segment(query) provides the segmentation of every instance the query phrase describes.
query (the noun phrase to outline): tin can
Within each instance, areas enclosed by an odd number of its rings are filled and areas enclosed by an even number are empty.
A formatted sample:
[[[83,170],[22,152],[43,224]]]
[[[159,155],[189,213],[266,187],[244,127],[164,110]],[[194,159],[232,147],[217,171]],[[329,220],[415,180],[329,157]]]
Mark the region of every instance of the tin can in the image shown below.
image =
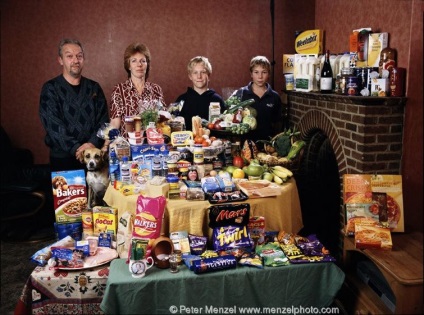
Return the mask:
[[[352,75],[351,75],[347,77],[346,86],[346,91],[348,96],[355,96],[359,94],[358,78],[356,76]]]

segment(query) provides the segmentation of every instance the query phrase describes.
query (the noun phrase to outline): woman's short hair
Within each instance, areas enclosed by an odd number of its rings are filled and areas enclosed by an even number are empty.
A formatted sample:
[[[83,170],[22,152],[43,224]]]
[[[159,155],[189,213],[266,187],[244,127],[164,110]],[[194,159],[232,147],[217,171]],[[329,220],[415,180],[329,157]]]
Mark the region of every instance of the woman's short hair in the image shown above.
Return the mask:
[[[124,68],[126,71],[129,77],[131,76],[130,67],[130,58],[137,53],[139,53],[143,54],[146,58],[147,63],[147,67],[145,77],[145,81],[148,78],[150,69],[151,54],[147,46],[141,43],[132,43],[125,49],[124,56]]]
[[[269,73],[271,70],[271,65],[268,59],[264,56],[256,56],[251,59],[250,66],[250,72],[252,72],[254,67],[259,65],[260,66],[261,66],[267,70]]]
[[[212,71],[212,67],[211,64],[207,58],[203,56],[196,56],[190,60],[187,66],[188,73],[190,74],[192,71],[195,65],[199,64],[203,64],[206,70],[208,75],[211,75]]]
[[[60,57],[64,57],[62,55],[63,46],[67,44],[71,44],[78,45],[81,49],[84,54],[84,50],[82,45],[78,40],[74,39],[65,38],[61,40],[59,44],[58,53]]]

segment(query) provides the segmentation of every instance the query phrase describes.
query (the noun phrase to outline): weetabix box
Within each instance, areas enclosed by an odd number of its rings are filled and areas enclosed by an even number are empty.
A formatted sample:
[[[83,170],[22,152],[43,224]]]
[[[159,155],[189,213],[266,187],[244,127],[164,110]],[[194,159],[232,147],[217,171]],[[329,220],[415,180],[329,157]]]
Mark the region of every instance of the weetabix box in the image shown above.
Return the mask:
[[[368,67],[379,67],[380,55],[382,50],[388,46],[388,34],[389,33],[386,32],[382,33],[373,33],[369,34],[368,45],[368,57],[367,64],[368,62]]]
[[[64,223],[81,222],[82,218],[81,217],[82,212],[87,209],[87,191],[85,173],[83,169],[79,170],[51,172],[53,195],[56,223]]]
[[[381,208],[387,209],[388,221],[388,226],[392,232],[404,232],[404,213],[403,206],[402,179],[402,175],[390,175],[386,174],[382,175],[362,174],[345,174],[343,177],[343,196],[346,213],[346,232],[349,236],[351,230],[350,226],[359,218],[361,221],[370,220],[380,223]],[[380,205],[373,196],[378,194],[386,194],[385,205]]]
[[[323,31],[318,29],[314,30],[310,30],[304,31],[297,36],[295,42],[295,49],[298,54],[323,54]]]

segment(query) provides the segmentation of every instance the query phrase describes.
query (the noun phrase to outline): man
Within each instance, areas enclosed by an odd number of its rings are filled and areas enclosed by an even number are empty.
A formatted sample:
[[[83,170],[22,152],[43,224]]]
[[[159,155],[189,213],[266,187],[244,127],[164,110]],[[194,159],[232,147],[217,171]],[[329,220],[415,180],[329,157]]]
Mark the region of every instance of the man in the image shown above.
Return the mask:
[[[199,116],[207,120],[209,115],[209,106],[211,102],[216,102],[220,103],[220,112],[222,113],[225,109],[225,103],[221,96],[216,93],[213,89],[209,89],[209,79],[212,72],[212,67],[207,57],[197,56],[190,60],[187,67],[189,80],[192,81],[193,87],[188,87],[186,92],[178,97],[176,102],[184,101],[184,103],[180,113],[180,116],[184,117],[187,130],[192,130],[192,122],[191,120],[193,116]]]
[[[81,75],[84,63],[84,53],[82,45],[78,40],[70,39],[62,39],[59,45],[59,54],[58,61],[63,69],[62,74],[48,81],[43,85],[40,98],[39,116],[46,132],[45,143],[50,149],[50,162],[52,171],[71,170],[84,168],[82,163],[84,150],[88,148],[101,147],[105,141],[97,136],[97,132],[103,124],[109,121],[107,105],[103,90],[98,83]]]

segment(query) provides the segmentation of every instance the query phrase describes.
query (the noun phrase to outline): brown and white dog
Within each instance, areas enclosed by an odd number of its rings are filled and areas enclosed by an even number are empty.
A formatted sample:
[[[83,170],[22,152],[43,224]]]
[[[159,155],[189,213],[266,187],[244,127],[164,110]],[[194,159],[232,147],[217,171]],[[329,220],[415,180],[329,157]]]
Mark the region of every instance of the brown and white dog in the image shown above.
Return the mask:
[[[106,205],[103,199],[105,193],[109,184],[109,172],[108,153],[97,148],[90,148],[83,151],[84,162],[86,166],[87,170],[86,180],[88,187],[88,197],[87,204],[90,209],[95,206],[102,206]]]

